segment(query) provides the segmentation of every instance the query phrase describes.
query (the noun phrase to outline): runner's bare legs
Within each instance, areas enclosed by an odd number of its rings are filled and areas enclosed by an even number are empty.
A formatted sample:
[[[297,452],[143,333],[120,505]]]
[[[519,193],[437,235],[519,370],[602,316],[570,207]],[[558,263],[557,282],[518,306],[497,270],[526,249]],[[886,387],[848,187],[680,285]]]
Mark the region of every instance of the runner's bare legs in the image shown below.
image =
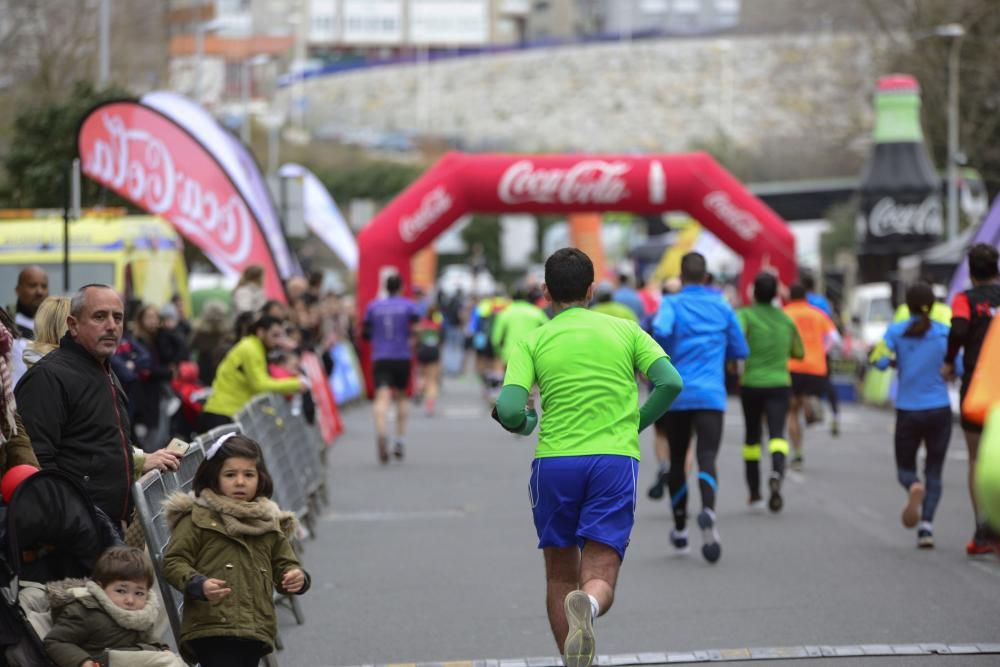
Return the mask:
[[[568,623],[565,615],[564,600],[570,592],[580,589],[597,599],[600,609],[600,615],[604,615],[612,605],[621,559],[613,548],[598,542],[587,541],[582,551],[576,547],[547,547],[543,549],[545,561],[547,582],[546,603],[550,626],[560,653],[564,652],[564,644],[568,631]]]
[[[795,456],[799,458],[802,454],[802,429],[800,417],[804,402],[802,397],[793,396],[790,398],[787,422],[787,429],[790,442]]]
[[[400,390],[395,392],[396,418],[396,435],[397,441],[401,441],[404,437],[409,408],[409,403],[405,392]]]
[[[387,386],[382,386],[376,389],[375,398],[373,405],[373,412],[376,434],[378,438],[383,439],[387,437],[387,427],[386,423],[389,406],[392,400],[393,390]]]

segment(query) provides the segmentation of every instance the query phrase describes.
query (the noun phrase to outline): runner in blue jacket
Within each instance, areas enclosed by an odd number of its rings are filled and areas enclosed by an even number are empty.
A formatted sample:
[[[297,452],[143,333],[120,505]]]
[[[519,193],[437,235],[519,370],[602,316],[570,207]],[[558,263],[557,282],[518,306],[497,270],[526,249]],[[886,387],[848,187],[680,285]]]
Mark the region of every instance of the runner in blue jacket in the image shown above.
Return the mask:
[[[699,487],[703,508],[696,519],[703,535],[702,554],[711,564],[719,560],[721,552],[714,508],[718,486],[715,463],[721,442],[724,412],[726,408],[725,363],[748,357],[749,349],[734,311],[719,294],[703,286],[707,271],[705,258],[698,253],[689,253],[682,258],[681,267],[682,291],[664,298],[652,324],[654,338],[661,344],[684,381],[684,389],[658,424],[666,433],[670,448],[671,462],[669,482],[675,527],[671,534],[671,542],[678,551],[688,551],[687,514],[687,487],[684,463],[692,435],[697,434],[696,454],[699,470]]]

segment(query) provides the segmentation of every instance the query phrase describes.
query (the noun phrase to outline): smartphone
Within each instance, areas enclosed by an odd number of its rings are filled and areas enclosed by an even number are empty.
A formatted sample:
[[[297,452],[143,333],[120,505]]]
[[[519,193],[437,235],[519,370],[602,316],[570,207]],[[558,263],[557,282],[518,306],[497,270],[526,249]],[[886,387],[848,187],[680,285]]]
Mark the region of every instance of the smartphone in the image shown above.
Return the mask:
[[[173,438],[166,447],[167,450],[175,452],[181,456],[185,455],[190,447],[190,443],[177,438]]]

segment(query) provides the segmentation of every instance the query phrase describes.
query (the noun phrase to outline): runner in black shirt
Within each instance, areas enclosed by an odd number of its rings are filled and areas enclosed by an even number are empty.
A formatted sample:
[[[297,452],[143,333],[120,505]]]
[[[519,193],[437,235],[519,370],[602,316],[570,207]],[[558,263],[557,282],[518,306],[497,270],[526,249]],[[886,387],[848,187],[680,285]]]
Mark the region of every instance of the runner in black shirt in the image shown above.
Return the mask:
[[[955,360],[959,350],[964,350],[963,361],[964,371],[962,378],[960,396],[964,402],[986,333],[1000,307],[1000,252],[989,244],[980,243],[969,249],[968,258],[972,288],[957,295],[952,304],[952,321],[948,344],[948,349],[942,371],[946,379],[953,379]],[[974,490],[974,473],[982,427],[963,418],[962,425],[969,451],[969,491],[976,519],[976,532],[966,548],[969,556],[991,553],[990,531],[980,518]]]

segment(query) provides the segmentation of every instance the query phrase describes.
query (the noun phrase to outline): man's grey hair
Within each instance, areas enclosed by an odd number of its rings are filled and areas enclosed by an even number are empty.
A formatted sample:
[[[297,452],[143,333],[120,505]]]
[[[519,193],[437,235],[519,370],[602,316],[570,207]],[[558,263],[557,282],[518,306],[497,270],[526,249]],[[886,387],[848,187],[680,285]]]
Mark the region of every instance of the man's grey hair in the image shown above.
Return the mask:
[[[70,315],[74,317],[79,317],[85,307],[86,297],[86,293],[90,288],[95,288],[115,290],[110,285],[97,283],[93,283],[81,286],[72,297],[70,303]]]

